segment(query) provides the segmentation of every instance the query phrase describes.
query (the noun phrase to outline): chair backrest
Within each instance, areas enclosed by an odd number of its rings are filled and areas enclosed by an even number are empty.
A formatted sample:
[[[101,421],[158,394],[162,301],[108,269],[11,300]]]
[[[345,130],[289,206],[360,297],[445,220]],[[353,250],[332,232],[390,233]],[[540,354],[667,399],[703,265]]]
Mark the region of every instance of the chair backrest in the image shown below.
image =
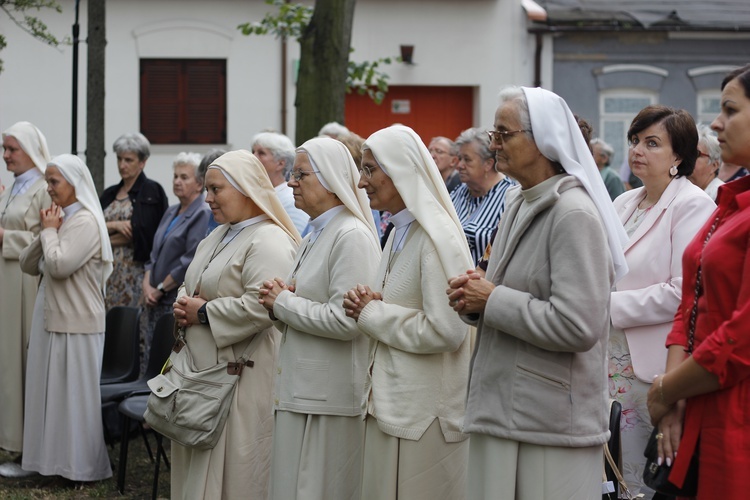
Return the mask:
[[[164,364],[169,356],[175,341],[174,332],[174,317],[172,313],[166,313],[159,318],[155,325],[149,352],[148,364],[144,378],[150,379],[158,375],[161,371]]]
[[[140,371],[140,354],[139,350],[140,338],[140,323],[141,309],[137,307],[114,306],[107,312],[106,319],[105,339],[101,378],[101,383],[114,383],[131,381],[137,379]]]

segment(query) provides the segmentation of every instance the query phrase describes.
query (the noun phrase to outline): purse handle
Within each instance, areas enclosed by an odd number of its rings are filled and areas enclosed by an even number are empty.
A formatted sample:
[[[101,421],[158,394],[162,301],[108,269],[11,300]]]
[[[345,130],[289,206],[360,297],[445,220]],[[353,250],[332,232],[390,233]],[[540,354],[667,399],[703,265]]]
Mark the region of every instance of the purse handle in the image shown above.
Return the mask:
[[[607,442],[603,446],[606,459],[611,468],[614,473],[620,487],[620,491],[624,498],[630,500],[634,500],[644,498],[645,495],[643,493],[633,496],[628,487],[615,461],[612,456],[608,447]]]
[[[704,240],[700,256],[696,279],[695,292],[693,303],[688,324],[689,328],[688,333],[688,343],[686,351],[688,354],[692,354],[693,349],[698,307],[698,301],[703,292],[702,275],[702,266],[703,252],[717,227],[720,219],[720,215],[717,215]]]

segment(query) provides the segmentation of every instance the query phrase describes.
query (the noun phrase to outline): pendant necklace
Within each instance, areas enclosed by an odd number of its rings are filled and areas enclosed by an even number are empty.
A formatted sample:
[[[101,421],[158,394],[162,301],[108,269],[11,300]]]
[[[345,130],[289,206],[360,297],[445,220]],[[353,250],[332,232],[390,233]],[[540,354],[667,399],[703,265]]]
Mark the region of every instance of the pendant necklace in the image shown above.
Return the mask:
[[[390,273],[392,263],[396,255],[397,250],[402,244],[405,238],[409,231],[412,222],[409,222],[407,225],[398,242],[395,243],[391,248],[388,261],[387,262],[386,271],[383,278],[381,286],[381,290],[383,290],[385,286],[386,281]]]

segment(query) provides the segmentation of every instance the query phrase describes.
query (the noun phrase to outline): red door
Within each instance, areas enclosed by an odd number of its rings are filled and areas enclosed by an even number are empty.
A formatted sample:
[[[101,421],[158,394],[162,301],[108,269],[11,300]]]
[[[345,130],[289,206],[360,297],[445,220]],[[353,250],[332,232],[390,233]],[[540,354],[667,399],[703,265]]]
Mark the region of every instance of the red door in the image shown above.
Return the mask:
[[[348,128],[366,139],[369,135],[378,130],[397,123],[412,127],[427,145],[434,136],[444,136],[454,140],[464,130],[471,127],[473,123],[473,99],[474,89],[470,87],[414,86],[394,86],[389,86],[389,91],[381,104],[377,105],[366,95],[348,94],[346,98],[345,124]]]

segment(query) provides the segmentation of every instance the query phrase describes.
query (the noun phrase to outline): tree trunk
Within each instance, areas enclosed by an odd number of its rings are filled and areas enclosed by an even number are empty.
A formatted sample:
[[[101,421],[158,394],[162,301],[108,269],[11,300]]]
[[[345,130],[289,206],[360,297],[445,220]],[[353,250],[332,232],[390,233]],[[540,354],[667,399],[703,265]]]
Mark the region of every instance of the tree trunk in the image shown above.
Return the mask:
[[[104,160],[106,153],[104,141],[105,135],[105,125],[104,121],[105,111],[105,59],[106,33],[105,14],[106,0],[88,0],[88,29],[87,36],[88,50],[87,65],[88,69],[87,80],[87,120],[86,161],[92,175],[96,188],[100,194],[104,187]]]
[[[349,57],[353,19],[356,0],[316,0],[311,20],[300,40],[301,52],[295,104],[296,110],[296,141],[298,145],[311,138],[316,136],[321,126],[331,121],[344,122],[344,106],[346,91],[347,68]]]

